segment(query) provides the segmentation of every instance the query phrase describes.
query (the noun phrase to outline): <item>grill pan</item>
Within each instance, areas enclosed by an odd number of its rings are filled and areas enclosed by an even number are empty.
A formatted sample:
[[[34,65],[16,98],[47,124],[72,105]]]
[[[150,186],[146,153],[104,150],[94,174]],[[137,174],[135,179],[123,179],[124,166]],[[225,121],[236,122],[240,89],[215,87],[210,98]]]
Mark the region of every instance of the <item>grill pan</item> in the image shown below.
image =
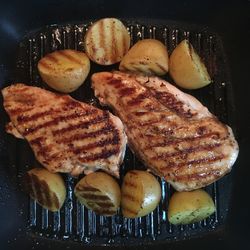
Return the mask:
[[[41,207],[31,199],[27,202],[26,207],[28,209],[27,228],[31,234],[43,237],[60,240],[71,240],[91,246],[111,245],[115,246],[128,245],[139,245],[163,241],[176,241],[199,236],[210,231],[218,230],[224,223],[229,205],[232,174],[231,173],[217,182],[205,188],[214,199],[216,207],[216,213],[210,217],[198,223],[183,226],[172,226],[167,219],[167,210],[168,202],[173,190],[170,185],[159,179],[162,189],[162,199],[155,211],[143,218],[129,219],[123,218],[120,211],[114,216],[110,218],[97,215],[80,204],[76,199],[73,192],[77,179],[64,175],[67,188],[67,197],[64,205],[60,211],[52,213]],[[234,120],[232,114],[234,108],[232,98],[231,83],[229,78],[227,64],[221,40],[217,34],[206,28],[194,25],[168,21],[139,20],[125,19],[124,22],[129,30],[132,44],[141,39],[148,38],[155,38],[163,42],[171,52],[184,37],[190,41],[204,60],[213,79],[213,83],[203,89],[189,92],[196,97],[224,122],[234,127]],[[14,82],[23,82],[49,89],[49,87],[42,82],[37,70],[37,62],[46,54],[59,49],[72,49],[83,50],[83,39],[91,21],[85,23],[54,25],[45,27],[31,33],[21,40],[17,53]],[[18,175],[17,179],[22,189],[22,176],[29,169],[39,165],[27,143],[8,137],[8,142],[10,165],[15,166]],[[98,102],[90,87],[90,77],[85,84],[72,94],[73,98],[98,106]],[[146,169],[141,163],[128,148],[121,170],[121,180],[128,169]],[[117,69],[117,65],[106,67],[99,66],[92,64],[91,73],[106,70]]]

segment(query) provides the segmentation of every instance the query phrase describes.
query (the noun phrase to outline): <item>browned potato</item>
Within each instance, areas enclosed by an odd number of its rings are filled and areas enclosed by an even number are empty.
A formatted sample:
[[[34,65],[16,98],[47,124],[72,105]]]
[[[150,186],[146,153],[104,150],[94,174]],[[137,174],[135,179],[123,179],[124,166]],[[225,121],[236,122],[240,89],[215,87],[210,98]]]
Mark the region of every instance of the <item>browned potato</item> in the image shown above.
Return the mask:
[[[66,190],[64,181],[60,174],[52,173],[45,169],[41,168],[34,168],[26,173],[24,177],[24,181],[25,189],[33,199],[37,201],[41,206],[51,211],[55,211],[59,210],[62,206],[65,200],[66,196]]]
[[[132,170],[127,173],[124,178],[121,191],[122,191],[122,197],[121,204],[123,216],[129,218],[133,218],[145,216],[151,212],[156,208],[159,203],[161,196],[161,188],[159,183],[153,175],[146,171]]]
[[[209,75],[205,65],[201,60],[199,56],[195,51],[192,45],[186,40],[184,40],[175,48],[170,57],[169,72],[171,76],[177,85],[183,88],[190,89],[197,89],[205,86],[211,83],[211,79]]]
[[[101,215],[110,216],[115,214],[120,205],[121,195],[120,188],[118,184],[114,178],[105,173],[101,172],[96,172],[88,175],[84,177],[76,184],[74,192],[79,202],[96,213]]]
[[[61,50],[45,55],[38,63],[38,68],[40,75],[44,82],[48,84],[52,88],[58,91],[65,93],[69,93],[74,91],[83,84],[89,73],[90,69],[90,62],[88,58],[85,53],[79,51],[66,49],[68,50]]]
[[[90,59],[96,63],[102,65],[110,65],[119,62],[127,52],[130,46],[130,37],[128,32],[126,28],[121,21],[115,18],[106,18],[99,20],[91,25],[86,34],[84,41],[85,51]]]
[[[168,72],[168,54],[167,49],[164,44],[157,40],[153,39],[143,39],[145,40],[138,41],[128,52],[123,58],[120,64],[119,69],[122,71],[126,71],[139,72],[150,75],[154,74],[162,76]]]
[[[213,201],[209,194],[201,189],[188,192],[175,192],[170,199],[169,203],[168,212],[168,216],[169,222],[176,225],[181,224],[187,224],[197,222],[204,219],[209,216],[215,212],[215,206]]]

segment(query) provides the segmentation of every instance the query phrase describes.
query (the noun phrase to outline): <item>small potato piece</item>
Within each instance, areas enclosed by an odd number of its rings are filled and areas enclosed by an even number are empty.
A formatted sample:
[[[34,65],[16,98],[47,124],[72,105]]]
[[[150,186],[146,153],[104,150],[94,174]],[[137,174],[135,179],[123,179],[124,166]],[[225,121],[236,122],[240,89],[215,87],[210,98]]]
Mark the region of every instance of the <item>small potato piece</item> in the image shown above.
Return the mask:
[[[121,204],[123,216],[129,218],[133,218],[145,216],[151,212],[156,208],[159,203],[161,196],[161,188],[159,183],[153,175],[146,171],[132,170],[127,173],[124,178],[121,191],[122,191],[122,197]]]
[[[45,169],[41,168],[34,168],[27,172],[24,177],[24,181],[25,189],[34,200],[43,207],[51,211],[58,211],[62,206],[65,200],[66,196],[66,190],[64,181],[60,174],[52,173]]]
[[[65,50],[61,50],[45,55],[38,63],[38,68],[40,75],[44,82],[48,84],[52,88],[58,91],[65,93],[69,93],[74,91],[83,84],[89,73],[90,69],[90,62],[88,58],[85,53],[79,51],[67,49]]]
[[[121,21],[115,18],[105,18],[99,20],[91,25],[86,34],[84,40],[85,51],[90,59],[96,63],[102,65],[111,65],[115,63],[120,62],[123,57],[127,52],[130,46],[130,37],[128,32],[126,28]]]
[[[105,173],[101,172],[94,172],[82,178],[76,185],[74,191],[75,194],[80,203],[96,213],[101,215],[110,216],[114,215],[117,211],[120,205],[121,195],[120,187],[114,178]]]
[[[157,40],[153,39],[145,39],[137,42],[128,52],[123,58],[120,64],[119,68],[121,71],[125,71],[140,72],[149,75],[155,74],[160,76],[166,74],[168,71],[168,66],[169,62],[167,49],[164,44]]]
[[[178,86],[187,89],[197,89],[205,86],[211,83],[211,79],[209,75],[206,67],[199,56],[195,51],[192,45],[186,40],[184,40],[175,48],[170,57],[169,72],[171,76],[175,82]]]
[[[169,203],[168,212],[168,216],[169,222],[176,225],[181,224],[187,224],[197,222],[202,220],[209,216],[215,212],[215,206],[213,201],[209,194],[201,189],[188,192],[175,192],[170,199]]]

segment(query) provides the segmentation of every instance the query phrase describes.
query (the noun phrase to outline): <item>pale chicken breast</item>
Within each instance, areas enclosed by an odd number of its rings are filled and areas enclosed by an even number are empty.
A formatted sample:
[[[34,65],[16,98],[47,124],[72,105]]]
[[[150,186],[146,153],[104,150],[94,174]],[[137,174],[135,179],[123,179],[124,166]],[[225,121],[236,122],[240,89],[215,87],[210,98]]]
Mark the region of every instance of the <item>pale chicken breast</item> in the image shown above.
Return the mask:
[[[231,128],[223,124],[202,105],[198,100],[191,96],[182,92],[162,79],[155,77],[147,77],[139,75],[116,72],[111,73],[107,72],[96,73],[92,77],[92,85],[96,96],[102,104],[111,106],[124,124],[129,144],[132,149],[146,165],[150,169],[159,176],[164,178],[168,182],[178,191],[198,189],[207,185],[217,180],[229,172],[237,157],[238,153],[238,145],[232,132]]]
[[[38,161],[45,167],[52,172],[65,172],[73,175],[77,175],[83,172],[86,174],[101,169],[115,176],[119,177],[119,166],[123,160],[127,141],[123,125],[119,118],[106,111],[101,110],[85,103],[77,101],[67,95],[59,95],[37,87],[33,87],[22,84],[14,84],[2,90],[4,101],[4,107],[8,114],[11,121],[6,127],[7,132],[11,133],[17,137],[26,139],[29,143]]]

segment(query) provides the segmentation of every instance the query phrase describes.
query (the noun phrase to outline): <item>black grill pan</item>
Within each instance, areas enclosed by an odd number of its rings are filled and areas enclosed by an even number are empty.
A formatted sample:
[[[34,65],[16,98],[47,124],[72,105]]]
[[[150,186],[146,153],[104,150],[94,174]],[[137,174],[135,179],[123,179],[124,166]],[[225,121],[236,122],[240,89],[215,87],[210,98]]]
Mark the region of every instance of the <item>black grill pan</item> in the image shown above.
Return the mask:
[[[202,236],[211,232],[220,230],[223,226],[227,217],[230,204],[230,200],[232,177],[232,173],[204,189],[210,193],[214,200],[217,208],[216,213],[207,219],[200,222],[184,226],[172,226],[167,219],[167,209],[169,198],[173,191],[169,185],[159,179],[162,189],[162,199],[155,211],[143,218],[131,219],[122,218],[120,211],[112,218],[96,215],[78,203],[73,194],[73,190],[77,180],[67,175],[63,175],[67,186],[67,197],[63,208],[58,212],[53,213],[41,207],[32,200],[27,200],[23,207],[27,212],[27,220],[26,229],[31,236],[57,240],[75,241],[79,244],[91,246],[112,246],[152,244],[193,238]],[[167,47],[170,53],[183,38],[188,39],[202,57],[213,79],[213,83],[202,89],[188,92],[196,97],[224,122],[232,126],[235,133],[234,112],[235,108],[232,96],[232,91],[227,62],[220,36],[206,27],[178,22],[155,20],[144,20],[122,19],[130,33],[132,44],[141,39],[148,38],[155,38],[162,41]],[[31,32],[21,40],[16,55],[15,71],[13,81],[18,82],[23,82],[49,89],[40,79],[37,69],[38,60],[48,53],[56,50],[69,48],[83,51],[83,37],[92,21],[81,23],[62,24],[47,26],[35,31]],[[22,190],[21,180],[24,173],[29,169],[39,165],[27,143],[16,139],[9,135],[5,135],[8,153],[9,164],[14,170],[13,174],[17,176],[16,180]],[[75,98],[100,107],[90,87],[90,77],[86,83],[71,95]],[[128,169],[146,169],[128,148],[121,170],[121,180]],[[90,76],[93,72],[117,69],[117,65],[107,67],[97,66],[92,63]],[[165,78],[173,83],[170,77]]]

